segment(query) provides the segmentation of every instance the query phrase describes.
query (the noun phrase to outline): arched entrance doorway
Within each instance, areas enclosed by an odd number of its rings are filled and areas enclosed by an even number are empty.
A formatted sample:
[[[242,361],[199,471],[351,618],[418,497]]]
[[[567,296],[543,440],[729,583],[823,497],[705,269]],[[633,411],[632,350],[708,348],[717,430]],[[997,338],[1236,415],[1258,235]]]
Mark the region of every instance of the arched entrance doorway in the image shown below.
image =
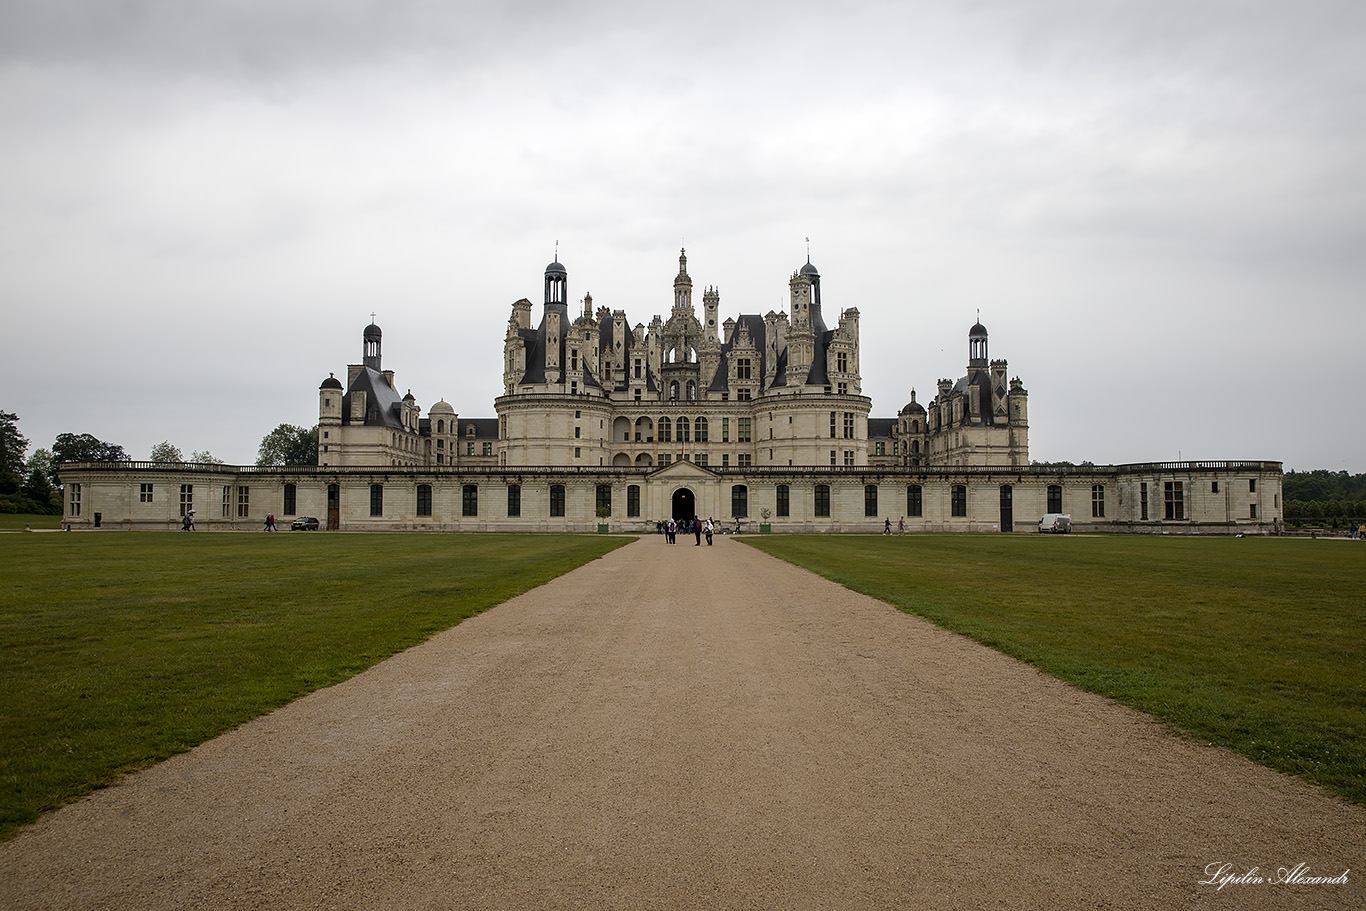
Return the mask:
[[[672,496],[672,518],[676,520],[685,519],[691,519],[695,517],[695,496],[689,488],[680,488]]]

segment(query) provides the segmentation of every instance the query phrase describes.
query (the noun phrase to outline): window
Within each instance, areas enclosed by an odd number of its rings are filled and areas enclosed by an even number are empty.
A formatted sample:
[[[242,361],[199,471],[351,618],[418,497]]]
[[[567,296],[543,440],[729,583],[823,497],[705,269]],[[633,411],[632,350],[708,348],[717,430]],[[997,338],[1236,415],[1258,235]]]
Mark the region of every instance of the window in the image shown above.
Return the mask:
[[[736,359],[736,376],[738,380],[748,380],[752,378],[751,371],[751,360],[747,358]]]
[[[231,513],[231,486],[224,486],[222,489],[222,498],[221,515],[225,518],[230,517]]]
[[[923,514],[923,494],[921,485],[909,485],[907,489],[907,515],[911,517],[921,517]]]
[[[640,517],[640,485],[629,485],[627,489],[627,513],[628,517]]]
[[[1216,480],[1211,482],[1211,493],[1219,493],[1219,482]]]
[[[855,464],[854,457],[854,451],[850,450],[845,450],[843,456],[845,466],[852,466]]]
[[[140,486],[140,502],[153,502],[153,484],[149,483],[142,483]]]
[[[383,486],[379,484],[372,484],[370,487],[370,516],[375,517],[382,516],[383,512]]]
[[[1184,520],[1184,497],[1183,482],[1164,482],[1164,496],[1165,520]]]
[[[565,489],[563,485],[552,485],[550,488],[550,515],[553,517],[563,517],[565,514]]]
[[[780,517],[788,517],[790,514],[790,490],[788,485],[777,485],[776,496],[776,514]]]
[[[1103,485],[1092,485],[1092,517],[1105,517],[1105,490]]]
[[[752,466],[752,455],[748,453],[740,453],[737,458],[737,467],[744,468],[748,468]]]
[[[747,443],[751,442],[751,418],[747,417],[741,417],[737,419],[737,442],[743,443]]]
[[[691,425],[689,419],[685,417],[679,417],[676,422],[677,438],[680,443],[685,443],[690,441],[691,433]]]
[[[660,442],[672,442],[672,422],[670,418],[665,417],[661,417],[658,422],[658,437]]]
[[[416,505],[416,515],[420,517],[430,517],[432,514],[432,490],[431,485],[422,484],[417,486]]]
[[[612,507],[611,484],[600,484],[596,485],[595,504],[595,509],[606,509],[609,516]]]
[[[1256,493],[1256,479],[1249,479],[1249,493]]]
[[[845,412],[843,416],[843,437],[847,439],[852,439],[855,435],[854,431],[855,427],[854,414]]]
[[[837,413],[832,411],[830,414],[830,430],[829,432],[830,438],[835,438],[837,434]]]
[[[507,486],[507,513],[508,517],[520,517],[521,490],[519,484],[513,484]]]
[[[1250,519],[1257,519],[1257,508],[1256,504],[1250,504]]]
[[[878,490],[876,485],[865,485],[865,517],[876,517],[878,514]]]
[[[722,442],[730,442],[730,418],[722,418]]]
[[[725,468],[729,467],[730,463],[730,455],[727,453],[722,453],[722,467]]]
[[[951,515],[955,517],[966,517],[967,513],[967,501],[966,486],[961,484],[952,486],[951,497]]]
[[[474,451],[475,443],[473,442],[467,442],[467,455],[472,456],[475,454],[475,449]]]
[[[740,518],[747,517],[747,486],[743,485],[732,485],[732,497],[731,516]]]
[[[751,389],[747,387],[744,387],[737,390],[736,399],[738,401],[751,401]]]
[[[1062,487],[1059,485],[1049,485],[1047,489],[1047,505],[1046,512],[1051,513],[1062,513]]]
[[[662,467],[670,465],[672,461],[672,457],[670,453],[661,453],[658,458],[658,463],[660,467]]]
[[[814,515],[817,517],[829,517],[830,513],[830,490],[829,485],[819,484],[814,487]]]
[[[581,438],[581,427],[577,426],[574,429],[574,436],[576,439]]]
[[[879,456],[883,456],[886,454],[885,449],[885,441],[877,441],[875,445],[875,455]]]
[[[837,393],[840,395],[848,395],[848,384],[845,382],[838,382],[837,385]]]
[[[249,486],[239,486],[237,489],[237,514],[239,518],[245,518],[249,516]]]
[[[581,447],[574,447],[574,458],[581,458]]]
[[[698,417],[695,423],[695,434],[696,442],[700,443],[704,443],[708,442],[708,423],[706,417]]]
[[[485,456],[491,456],[493,453],[492,442],[483,442],[481,445],[481,454]]]
[[[467,484],[462,486],[462,516],[467,517],[474,517],[478,515],[478,489],[477,485]]]
[[[1148,520],[1148,484],[1144,482],[1140,484],[1140,520],[1144,521]]]
[[[189,484],[182,484],[180,487],[180,516],[184,516],[193,509],[193,485]],[[288,498],[293,485],[286,485],[287,503],[291,502]]]
[[[81,512],[81,484],[77,483],[73,483],[69,485],[71,493],[70,508],[70,516],[80,516]]]
[[[296,514],[296,508],[297,490],[296,485],[291,483],[284,485],[284,490],[282,514],[284,515],[291,516]],[[185,503],[185,486],[182,484],[182,516]]]
[[[837,450],[830,450],[830,466],[837,466]]]
[[[437,433],[444,433],[445,429],[444,420],[439,419],[437,425]],[[326,432],[324,432],[324,436],[326,436]]]
[[[704,467],[708,466],[708,455],[705,453],[694,453],[693,458],[697,465]]]
[[[676,401],[678,397],[679,385],[677,381],[671,381],[669,385],[669,399],[672,401]]]
[[[836,354],[837,364],[837,370],[840,372],[848,372],[848,354],[844,352],[840,352]]]
[[[692,401],[696,400],[696,386],[695,382],[691,380],[687,382],[686,391],[687,400]]]

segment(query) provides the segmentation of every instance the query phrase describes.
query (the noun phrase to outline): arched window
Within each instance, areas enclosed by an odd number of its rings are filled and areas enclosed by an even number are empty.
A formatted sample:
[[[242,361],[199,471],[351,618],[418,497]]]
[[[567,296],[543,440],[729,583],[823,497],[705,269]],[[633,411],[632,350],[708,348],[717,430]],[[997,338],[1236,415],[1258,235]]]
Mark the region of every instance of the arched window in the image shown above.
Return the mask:
[[[687,401],[696,401],[696,385],[694,381],[689,380],[686,387],[687,393]]]
[[[677,381],[671,381],[669,387],[669,397],[671,401],[675,401],[678,399],[679,389],[679,385]]]
[[[628,517],[640,517],[640,485],[629,485],[627,489],[627,513]]]
[[[691,427],[689,419],[685,417],[679,417],[676,422],[677,430],[677,437],[679,442],[685,443],[690,441],[690,429]]]
[[[437,423],[437,433],[445,433],[444,421],[443,419],[439,419]]]
[[[708,442],[708,423],[706,417],[698,417],[695,422],[695,438],[698,443],[703,443]]]
[[[660,442],[672,442],[672,421],[667,417],[661,417],[658,422],[658,438]]]

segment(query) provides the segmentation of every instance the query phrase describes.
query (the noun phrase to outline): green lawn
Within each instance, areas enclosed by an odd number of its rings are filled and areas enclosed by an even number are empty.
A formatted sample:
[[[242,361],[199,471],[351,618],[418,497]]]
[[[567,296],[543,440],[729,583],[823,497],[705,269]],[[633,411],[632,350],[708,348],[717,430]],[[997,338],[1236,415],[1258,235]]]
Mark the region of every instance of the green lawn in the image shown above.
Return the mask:
[[[0,529],[23,529],[27,525],[35,529],[55,529],[60,528],[63,517],[59,515],[53,515],[0,513]]]
[[[629,542],[626,537],[543,535],[406,535],[109,533],[0,535],[0,840],[52,808],[321,687],[340,681],[411,645]]]
[[[1366,544],[1341,540],[1095,536],[786,536],[741,538],[746,543],[1016,657],[1080,687],[1142,709],[1199,738],[1225,745],[1263,764],[1317,782],[1355,802],[1366,805]]]

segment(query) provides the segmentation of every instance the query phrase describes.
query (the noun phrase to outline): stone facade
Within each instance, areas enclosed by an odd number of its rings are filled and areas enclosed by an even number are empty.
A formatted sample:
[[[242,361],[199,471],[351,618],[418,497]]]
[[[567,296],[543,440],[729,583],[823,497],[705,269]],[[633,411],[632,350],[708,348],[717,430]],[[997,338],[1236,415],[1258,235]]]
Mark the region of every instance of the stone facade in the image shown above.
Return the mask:
[[[685,252],[681,251],[668,314],[632,326],[624,310],[594,309],[591,295],[570,315],[567,270],[557,260],[545,269],[540,321],[527,298],[513,303],[503,342],[503,394],[494,401],[495,418],[462,418],[443,400],[423,415],[411,390],[400,396],[394,373],[381,365],[382,331],[372,323],[362,331],[362,362],[348,366],[345,385],[332,374],[319,386],[319,454],[317,467],[280,469],[150,465],[64,466],[69,524],[145,528],[177,526],[186,508],[195,508],[199,527],[251,528],[272,512],[283,522],[297,515],[318,516],[329,529],[585,532],[605,523],[612,530],[643,531],[661,519],[694,515],[771,526],[774,531],[867,532],[904,518],[910,531],[1031,531],[1045,512],[1069,512],[1077,530],[1189,532],[1277,529],[1281,518],[1279,462],[1209,462],[1052,469],[1028,464],[1028,393],[1004,360],[988,358],[988,332],[980,321],[968,330],[968,367],[958,380],[940,379],[929,405],[917,403],[915,390],[894,418],[875,418],[860,383],[860,310],[849,306],[827,325],[819,273],[809,260],[788,277],[789,311],[721,318],[719,288],[705,287],[698,316]]]

